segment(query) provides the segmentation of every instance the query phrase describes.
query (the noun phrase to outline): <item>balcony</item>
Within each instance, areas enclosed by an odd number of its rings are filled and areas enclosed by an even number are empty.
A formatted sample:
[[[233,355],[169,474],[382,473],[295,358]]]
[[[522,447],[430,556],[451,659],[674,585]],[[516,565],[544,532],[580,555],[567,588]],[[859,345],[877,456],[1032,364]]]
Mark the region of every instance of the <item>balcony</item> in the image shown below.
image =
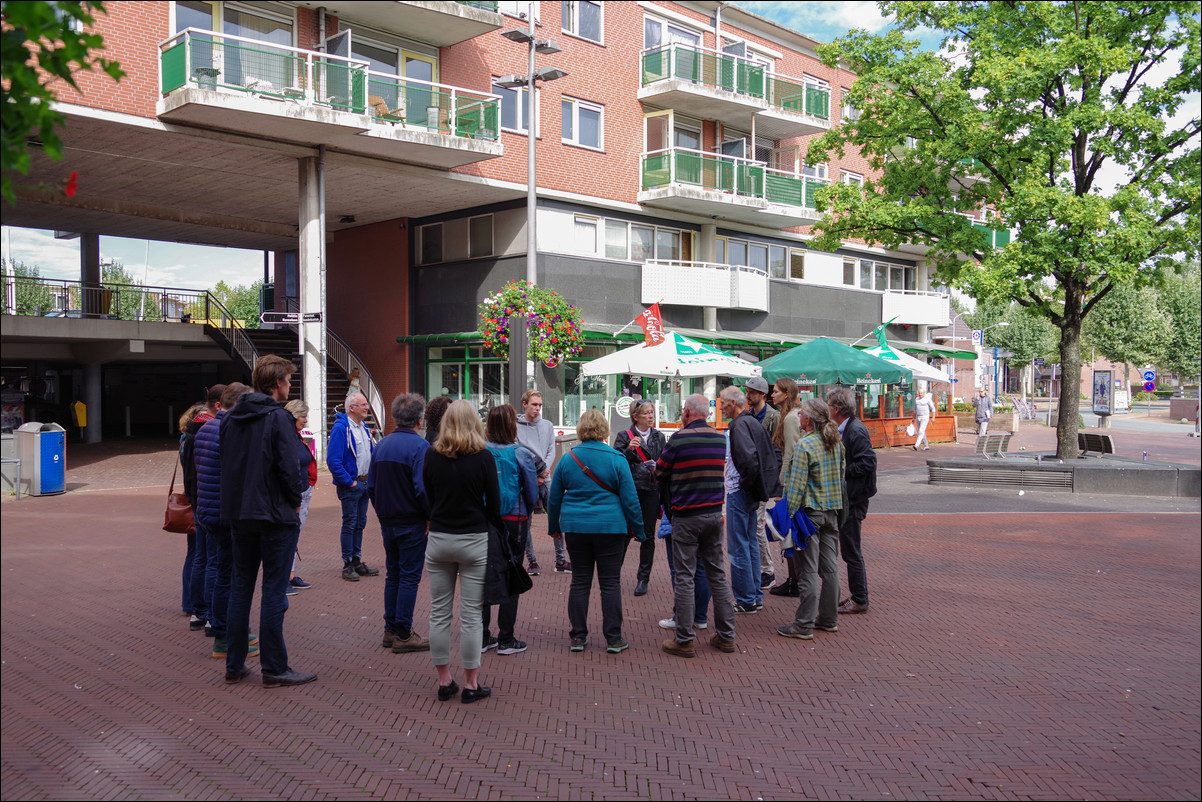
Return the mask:
[[[815,194],[825,183],[771,169],[759,162],[684,148],[675,148],[642,154],[641,188],[637,202],[654,207],[776,228],[810,225],[820,217],[815,210]]]
[[[996,249],[1002,248],[1009,244],[1012,238],[1012,231],[1008,229],[995,230],[986,224],[978,223],[974,223],[973,228],[980,232],[984,239],[985,247]]]
[[[641,291],[643,304],[661,303],[665,304],[747,310],[765,312],[769,311],[769,281],[767,273],[757,268],[700,262],[650,260],[643,264]]]
[[[323,144],[352,153],[442,168],[454,167],[502,156],[498,124],[498,98],[492,94],[368,71],[367,62],[189,28],[160,45],[161,87],[158,115],[161,120],[238,133],[309,146]]]
[[[770,72],[761,63],[702,47],[681,43],[671,43],[643,51],[641,58],[641,81],[638,99],[691,116],[742,128],[750,124],[751,115],[756,115],[757,134],[777,139],[816,133],[829,128],[830,90]]]
[[[363,26],[384,30],[403,31],[407,38],[442,47],[451,46],[500,29],[504,23],[496,1],[452,2],[429,0],[421,0],[414,2],[388,2],[352,0],[338,3],[336,14],[344,24],[356,28]]]
[[[882,323],[893,321],[899,324],[937,326],[946,326],[950,324],[950,297],[938,292],[903,290],[889,290],[883,293],[882,304]]]

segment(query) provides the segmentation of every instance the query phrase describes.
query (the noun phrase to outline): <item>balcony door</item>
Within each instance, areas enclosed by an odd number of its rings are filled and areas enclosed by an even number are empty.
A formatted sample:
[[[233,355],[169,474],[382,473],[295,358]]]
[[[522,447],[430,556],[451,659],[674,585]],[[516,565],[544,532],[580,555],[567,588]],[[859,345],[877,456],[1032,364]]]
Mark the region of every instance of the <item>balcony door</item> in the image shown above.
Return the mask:
[[[369,94],[379,97],[387,104],[389,109],[398,111],[407,123],[437,128],[446,111],[443,107],[448,100],[442,99],[442,95],[426,83],[409,82],[408,78],[431,83],[438,82],[438,60],[436,56],[412,51],[401,46],[378,41],[367,41],[356,36],[351,43],[351,53],[354,58],[367,61],[371,72],[369,83]]]

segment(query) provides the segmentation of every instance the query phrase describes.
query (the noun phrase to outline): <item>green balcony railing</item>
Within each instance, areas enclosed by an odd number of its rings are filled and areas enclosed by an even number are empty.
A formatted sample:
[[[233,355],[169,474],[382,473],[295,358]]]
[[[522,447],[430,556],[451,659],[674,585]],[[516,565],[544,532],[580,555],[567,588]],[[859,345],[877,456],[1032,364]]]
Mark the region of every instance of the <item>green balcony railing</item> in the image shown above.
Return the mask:
[[[488,11],[497,12],[499,8],[499,2],[496,0],[456,0],[458,4],[466,5],[466,6],[478,8]]]
[[[770,169],[761,163],[739,158],[681,148],[643,154],[641,184],[643,191],[673,185],[693,186],[739,196],[762,199],[774,204],[811,209],[815,207],[816,194],[826,183]]]
[[[768,77],[768,87],[767,100],[771,106],[782,109],[806,114],[828,120],[830,116],[830,90],[771,73]]]
[[[381,124],[412,126],[450,135],[495,141],[499,136],[499,99],[494,95],[436,83],[373,72],[368,72],[368,105],[376,121]]]
[[[980,232],[984,239],[985,246],[996,249],[1004,247],[1010,243],[1012,238],[1012,233],[1010,229],[995,230],[984,224],[978,223],[974,223],[973,228]]]
[[[643,51],[642,57],[642,70],[641,85],[646,86],[661,80],[672,78],[726,90],[758,99],[764,99],[766,72],[764,66],[748,60],[696,46],[679,43],[671,43]]]

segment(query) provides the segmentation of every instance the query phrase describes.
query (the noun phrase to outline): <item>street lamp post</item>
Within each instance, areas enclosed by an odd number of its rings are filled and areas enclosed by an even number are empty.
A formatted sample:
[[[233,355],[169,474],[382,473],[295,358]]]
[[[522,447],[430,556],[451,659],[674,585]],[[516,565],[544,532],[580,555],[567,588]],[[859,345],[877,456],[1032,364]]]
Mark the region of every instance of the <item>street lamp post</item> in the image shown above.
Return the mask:
[[[501,34],[512,41],[528,45],[527,71],[525,75],[506,75],[493,82],[498,86],[509,88],[526,87],[528,92],[527,105],[527,242],[526,281],[531,285],[537,285],[536,188],[537,184],[535,146],[536,89],[538,81],[548,81],[566,77],[567,73],[551,66],[536,70],[536,53],[551,54],[561,52],[561,48],[552,41],[537,39],[535,35],[535,2],[530,2],[527,13],[527,28],[506,31]],[[515,408],[521,410],[520,399],[529,378],[526,372],[527,351],[511,347],[509,358],[510,397]],[[514,378],[520,376],[526,377],[519,386],[515,386]]]

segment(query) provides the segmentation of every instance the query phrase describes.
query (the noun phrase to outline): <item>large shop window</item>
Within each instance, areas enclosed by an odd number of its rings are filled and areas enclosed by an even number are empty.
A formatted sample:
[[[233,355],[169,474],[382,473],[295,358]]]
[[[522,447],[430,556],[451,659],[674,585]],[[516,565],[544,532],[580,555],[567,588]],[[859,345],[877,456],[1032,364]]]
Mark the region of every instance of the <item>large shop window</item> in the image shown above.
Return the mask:
[[[453,399],[469,399],[483,415],[494,406],[507,403],[507,363],[498,360],[481,346],[430,348],[427,355],[427,394],[430,398],[440,395],[447,395]]]

